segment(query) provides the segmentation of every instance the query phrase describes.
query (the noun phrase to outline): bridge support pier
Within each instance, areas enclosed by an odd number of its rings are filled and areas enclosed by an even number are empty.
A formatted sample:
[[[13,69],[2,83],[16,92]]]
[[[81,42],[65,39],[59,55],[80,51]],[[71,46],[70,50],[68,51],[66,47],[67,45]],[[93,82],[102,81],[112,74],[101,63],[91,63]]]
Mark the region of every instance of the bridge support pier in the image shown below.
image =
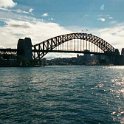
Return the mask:
[[[19,39],[17,46],[17,58],[18,66],[24,66],[29,67],[27,66],[32,66],[32,43],[30,38],[26,38],[24,39]]]
[[[115,49],[114,58],[114,65],[120,65],[120,53],[118,49]]]
[[[109,59],[109,64],[116,65],[120,65],[121,60],[121,56],[120,53],[118,49],[115,49],[115,52],[109,52],[111,53],[107,52],[106,54],[108,55],[106,55]]]
[[[122,48],[120,59],[120,65],[124,65],[124,48]]]
[[[118,49],[115,49],[115,52],[109,55],[109,58],[111,62],[111,64],[116,65],[121,65],[121,57],[120,53]]]

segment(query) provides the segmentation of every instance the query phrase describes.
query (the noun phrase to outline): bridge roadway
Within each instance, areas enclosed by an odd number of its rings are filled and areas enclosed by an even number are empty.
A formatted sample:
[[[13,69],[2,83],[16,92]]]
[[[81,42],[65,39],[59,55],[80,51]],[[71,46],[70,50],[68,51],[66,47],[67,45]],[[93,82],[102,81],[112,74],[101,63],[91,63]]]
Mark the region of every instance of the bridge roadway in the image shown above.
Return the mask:
[[[17,49],[6,48],[4,49],[5,48],[0,48],[0,52],[17,52]]]
[[[61,50],[33,50],[31,51],[35,53],[36,52],[51,52],[64,53],[81,53],[88,54],[101,55],[112,55],[113,54],[114,56],[114,53],[110,52],[106,52],[102,53],[98,52],[91,52],[86,50],[84,51],[75,51],[67,50],[69,51]],[[1,52],[6,53],[17,53],[17,49],[15,49],[7,48],[3,49],[4,48],[0,49],[0,55],[1,53]]]

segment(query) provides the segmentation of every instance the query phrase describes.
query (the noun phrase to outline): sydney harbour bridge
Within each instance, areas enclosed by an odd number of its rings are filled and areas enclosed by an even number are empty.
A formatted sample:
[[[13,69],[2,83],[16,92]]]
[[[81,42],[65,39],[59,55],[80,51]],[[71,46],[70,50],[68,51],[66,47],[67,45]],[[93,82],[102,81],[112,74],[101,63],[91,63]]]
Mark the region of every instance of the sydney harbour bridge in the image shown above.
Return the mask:
[[[121,55],[118,49],[113,46],[103,39],[91,34],[85,33],[69,33],[71,34],[66,34],[57,36],[46,40],[34,45],[33,46],[30,38],[20,39],[18,40],[17,49],[5,48],[7,49],[0,49],[0,54],[1,58],[6,59],[14,59],[17,61],[18,65],[18,66],[25,65],[40,65],[42,61],[42,60],[45,56],[47,54],[51,52],[70,53],[78,53],[87,54],[100,55],[104,55],[108,57],[111,61],[111,64],[116,65],[123,65],[124,63],[124,49],[122,49]]]

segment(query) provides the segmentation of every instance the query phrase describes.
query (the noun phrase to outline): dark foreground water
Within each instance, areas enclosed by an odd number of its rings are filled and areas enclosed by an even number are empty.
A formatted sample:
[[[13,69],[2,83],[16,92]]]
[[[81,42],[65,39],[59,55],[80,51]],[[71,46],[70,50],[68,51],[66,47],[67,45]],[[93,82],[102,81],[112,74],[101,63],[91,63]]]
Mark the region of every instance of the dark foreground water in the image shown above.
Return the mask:
[[[92,66],[94,67],[86,66],[53,66],[51,67],[29,68],[0,68],[0,124],[124,124],[124,67],[113,67],[115,66],[108,67],[104,67]]]

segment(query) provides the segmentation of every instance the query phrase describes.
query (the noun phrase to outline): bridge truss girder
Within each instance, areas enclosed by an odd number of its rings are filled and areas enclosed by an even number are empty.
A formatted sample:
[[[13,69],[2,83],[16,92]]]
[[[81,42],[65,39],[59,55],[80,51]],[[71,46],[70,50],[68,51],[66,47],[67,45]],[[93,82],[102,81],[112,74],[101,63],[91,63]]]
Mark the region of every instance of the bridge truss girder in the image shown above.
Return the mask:
[[[62,44],[71,40],[77,39],[81,39],[83,41],[81,42],[86,41],[90,42],[98,47],[105,53],[113,53],[115,52],[115,48],[107,42],[104,40],[94,35],[85,33],[69,33],[71,34],[67,34],[54,37],[40,43],[39,44],[33,45],[33,58],[36,59],[42,59],[49,51],[53,51],[53,49]]]

